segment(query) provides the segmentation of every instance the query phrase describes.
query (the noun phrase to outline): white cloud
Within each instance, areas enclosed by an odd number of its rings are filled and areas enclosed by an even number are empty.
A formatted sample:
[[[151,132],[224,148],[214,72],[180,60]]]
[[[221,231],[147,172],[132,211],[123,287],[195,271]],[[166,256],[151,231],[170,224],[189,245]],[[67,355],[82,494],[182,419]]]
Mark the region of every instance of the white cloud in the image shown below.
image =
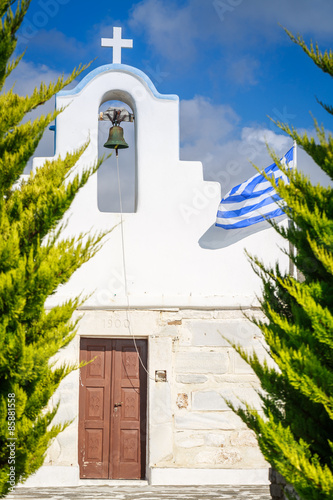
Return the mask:
[[[213,0],[211,6],[219,25],[212,23],[211,17],[211,29],[219,29],[220,40],[230,44],[247,42],[246,44],[260,43],[264,40],[269,42],[274,41],[284,36],[278,23],[293,31],[319,38],[332,35],[331,23],[333,12],[333,4],[324,0],[292,0],[280,0],[280,2],[256,0],[250,2],[243,0],[237,2]],[[204,0],[189,0],[189,7],[196,8],[203,6]],[[210,18],[208,13],[206,19]],[[228,5],[229,9],[224,7]]]
[[[36,87],[39,87],[42,81],[47,84],[52,81],[53,83],[60,76],[59,73],[51,69],[46,65],[40,65],[22,60],[19,64],[17,68],[12,72],[6,81],[6,85],[5,86],[7,90],[14,86],[14,92],[22,96],[31,95],[33,91]],[[54,152],[54,132],[47,129],[44,134],[35,153],[35,157],[53,156]],[[53,98],[30,113],[24,118],[23,123],[29,120],[33,120],[38,116],[47,114],[51,112],[55,109],[55,100]],[[27,170],[31,169],[32,159],[30,159]]]
[[[36,86],[38,87],[43,80],[46,83],[58,79],[59,73],[51,69],[46,64],[36,64],[22,60],[14,71],[10,75],[6,81],[6,90],[10,89],[15,84],[14,91],[20,95],[27,95],[32,93]]]
[[[174,2],[166,2],[163,0],[145,0],[135,6],[132,10],[129,21],[130,28],[140,31],[145,31],[147,35],[151,47],[164,57],[171,60],[178,60],[183,61],[195,55],[195,48],[193,44],[193,40],[198,34],[198,29],[194,20],[191,15],[191,10],[189,6],[181,7]]]
[[[37,45],[39,49],[43,49],[47,55],[48,54],[56,52],[60,54],[66,54],[66,58],[73,58],[79,61],[87,57],[87,53],[91,46],[80,42],[75,37],[69,37],[57,29],[45,30],[47,29],[39,29],[27,40],[23,37],[18,36],[18,50],[25,49],[26,45],[28,48],[27,55],[29,55],[29,47],[32,46]],[[98,40],[94,40],[97,45]]]
[[[244,51],[247,47],[255,45],[262,47],[269,43],[290,43],[278,23],[286,27],[295,33],[299,32],[305,36],[311,36],[320,40],[332,36],[332,29],[333,3],[322,0],[292,0],[281,0],[277,2],[258,0],[233,2],[226,0],[215,0],[208,2],[204,0],[188,0],[186,4],[180,5],[173,1],[161,0],[144,0],[134,5],[129,18],[129,23],[133,30],[145,32],[152,49],[160,57],[164,57],[170,61],[191,59],[199,53],[204,53],[203,43],[213,47],[227,46],[229,50],[237,47]],[[242,57],[231,64],[230,71],[234,71],[237,75],[244,65],[246,70],[250,71],[254,82],[255,78],[256,62],[251,63]]]
[[[263,168],[271,163],[271,159],[267,151],[266,142],[280,154],[285,153],[292,142],[285,136],[277,134],[268,129],[250,127],[238,128],[239,118],[230,106],[224,105],[215,106],[205,98],[197,95],[194,99],[181,102],[180,106],[181,116],[180,120],[181,126],[181,158],[185,160],[199,160],[203,162],[205,180],[218,180],[221,184],[222,192],[226,192],[231,188],[254,174],[254,170],[251,161]]]
[[[183,160],[201,160],[204,168],[204,179],[213,180],[220,182],[223,195],[227,193],[231,188],[251,177],[255,172],[252,162],[259,168],[262,169],[273,163],[267,148],[267,144],[280,158],[292,147],[292,141],[290,137],[261,126],[256,126],[239,128],[237,116],[229,106],[214,106],[202,96],[197,96],[193,99],[181,102],[180,108],[181,112],[181,137],[182,141],[181,156]],[[327,185],[330,180],[305,152],[298,148],[298,168],[309,176],[313,184],[318,182]],[[200,125],[200,116],[204,116],[204,126]],[[308,130],[308,135],[313,136],[315,130]]]
[[[269,38],[269,30],[274,27],[279,23],[295,32],[299,32],[305,35],[309,35],[317,37],[332,36],[332,26],[333,4],[324,0],[316,0],[316,3],[311,0],[294,0],[291,2],[288,0],[281,0],[278,2],[263,2],[260,0],[255,0],[251,2],[242,2],[239,9],[243,9],[242,18],[248,22],[257,22],[258,30],[265,29],[265,37]]]
[[[242,57],[239,59],[237,59],[230,62],[227,69],[227,77],[235,83],[242,85],[256,85],[259,79],[258,77],[258,73],[260,65],[259,61],[251,57]]]
[[[190,100],[182,100],[180,104],[181,119],[180,123],[181,139],[185,144],[202,143],[204,137],[204,143],[212,146],[217,143],[223,138],[229,135],[235,128],[240,119],[229,105],[215,105],[206,97],[200,96],[196,96]]]
[[[266,149],[266,145],[280,153],[282,153],[284,149],[288,147],[288,143],[290,146],[290,138],[284,135],[275,133],[275,132],[269,129],[261,128],[247,127],[242,128],[241,140],[249,144],[255,144],[258,148],[262,149]]]

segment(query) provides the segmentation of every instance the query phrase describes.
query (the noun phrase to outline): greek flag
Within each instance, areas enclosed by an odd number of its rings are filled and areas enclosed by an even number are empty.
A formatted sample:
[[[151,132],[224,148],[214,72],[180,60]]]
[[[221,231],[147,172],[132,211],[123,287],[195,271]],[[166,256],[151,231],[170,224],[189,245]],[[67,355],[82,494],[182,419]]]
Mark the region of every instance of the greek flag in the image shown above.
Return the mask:
[[[268,180],[266,180],[262,173],[258,173],[246,181],[230,190],[222,200],[219,206],[217,214],[216,226],[226,229],[232,229],[243,228],[284,214],[283,210],[275,203],[282,199],[276,192]],[[264,171],[268,177],[274,177],[277,181],[281,178],[284,182],[288,182],[288,178],[274,163],[265,169]],[[294,163],[294,147],[292,147],[280,161],[289,168],[292,168]]]

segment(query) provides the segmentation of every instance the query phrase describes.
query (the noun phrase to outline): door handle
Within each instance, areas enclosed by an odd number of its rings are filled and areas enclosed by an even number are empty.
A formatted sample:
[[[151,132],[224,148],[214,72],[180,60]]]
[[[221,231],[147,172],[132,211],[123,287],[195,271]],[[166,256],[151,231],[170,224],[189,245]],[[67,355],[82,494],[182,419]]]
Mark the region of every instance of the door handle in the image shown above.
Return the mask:
[[[115,403],[114,406],[116,408],[122,406],[123,402],[119,402],[121,403]]]

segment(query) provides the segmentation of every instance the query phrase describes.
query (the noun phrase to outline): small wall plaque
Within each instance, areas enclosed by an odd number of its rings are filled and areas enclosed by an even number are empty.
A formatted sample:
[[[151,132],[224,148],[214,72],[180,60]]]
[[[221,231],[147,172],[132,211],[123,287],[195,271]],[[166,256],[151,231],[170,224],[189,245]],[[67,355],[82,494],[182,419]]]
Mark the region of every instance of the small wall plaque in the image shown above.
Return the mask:
[[[165,370],[156,370],[155,373],[155,382],[167,382],[167,371]]]

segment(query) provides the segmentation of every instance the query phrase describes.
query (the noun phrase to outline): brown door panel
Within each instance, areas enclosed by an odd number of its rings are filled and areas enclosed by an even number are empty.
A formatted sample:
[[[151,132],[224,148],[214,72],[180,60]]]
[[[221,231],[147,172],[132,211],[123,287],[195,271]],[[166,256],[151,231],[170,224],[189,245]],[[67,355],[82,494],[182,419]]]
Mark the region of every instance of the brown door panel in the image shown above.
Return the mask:
[[[80,370],[81,381],[80,386],[79,421],[79,446],[80,478],[108,478],[109,437],[110,403],[111,363],[111,344],[110,340],[105,339],[81,339],[80,354],[80,361],[88,361],[94,360]]]
[[[146,438],[146,373],[141,364],[133,340],[89,339],[81,339],[81,361],[89,361],[96,358],[93,362],[81,369],[79,433],[79,444],[80,478],[90,478],[139,479],[145,476]],[[147,364],[147,344],[145,340],[137,340],[136,344],[143,364]]]

